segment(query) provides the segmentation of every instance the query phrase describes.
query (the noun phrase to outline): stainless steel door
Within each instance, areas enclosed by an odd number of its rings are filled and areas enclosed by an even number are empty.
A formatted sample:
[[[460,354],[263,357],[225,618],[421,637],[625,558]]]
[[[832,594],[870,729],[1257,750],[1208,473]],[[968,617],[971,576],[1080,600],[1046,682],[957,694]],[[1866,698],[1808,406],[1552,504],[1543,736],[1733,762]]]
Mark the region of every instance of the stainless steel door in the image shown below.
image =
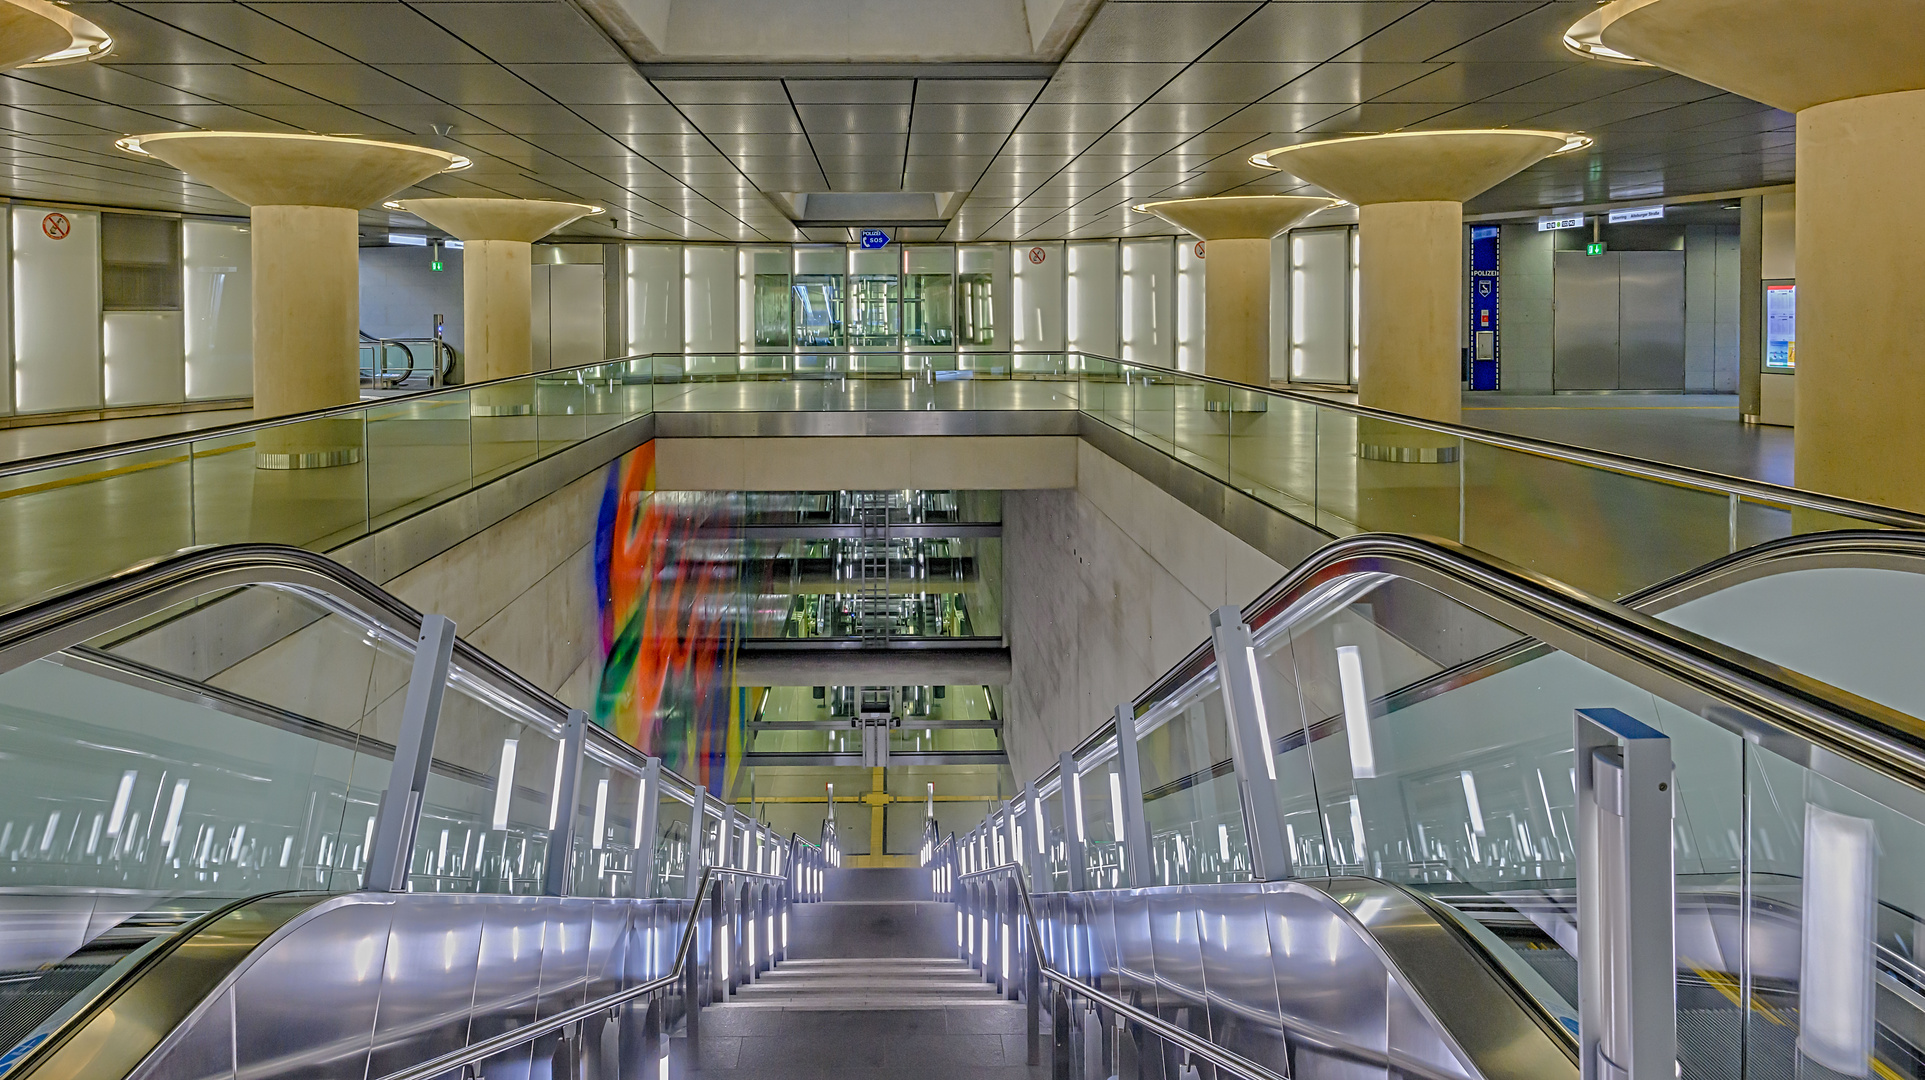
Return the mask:
[[[1590,257],[1579,251],[1554,252],[1553,386],[1557,390],[1608,390],[1619,388],[1619,252]]]
[[[1619,274],[1618,387],[1622,389],[1682,391],[1684,384],[1684,251],[1625,251],[1617,254]]]

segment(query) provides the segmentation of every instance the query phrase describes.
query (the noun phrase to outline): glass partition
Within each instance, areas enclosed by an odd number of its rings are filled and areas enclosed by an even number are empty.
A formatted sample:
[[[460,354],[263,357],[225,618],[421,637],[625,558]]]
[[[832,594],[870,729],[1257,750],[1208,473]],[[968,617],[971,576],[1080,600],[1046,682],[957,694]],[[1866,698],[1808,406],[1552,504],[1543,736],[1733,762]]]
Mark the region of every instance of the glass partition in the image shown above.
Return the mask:
[[[844,306],[845,249],[840,247],[806,248],[797,247],[794,252],[794,272],[792,283],[793,342],[799,350],[815,348],[837,348],[843,346]]]
[[[903,342],[910,349],[954,349],[957,343],[956,326],[956,248],[946,246],[913,246],[905,248],[902,305]]]

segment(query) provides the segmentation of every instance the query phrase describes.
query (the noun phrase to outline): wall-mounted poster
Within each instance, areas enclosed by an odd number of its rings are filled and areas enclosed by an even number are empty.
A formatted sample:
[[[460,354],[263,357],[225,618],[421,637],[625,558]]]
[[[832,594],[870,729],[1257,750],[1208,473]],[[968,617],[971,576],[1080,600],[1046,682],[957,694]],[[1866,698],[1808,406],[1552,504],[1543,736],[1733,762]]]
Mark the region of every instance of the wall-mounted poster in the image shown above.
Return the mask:
[[[1795,343],[1796,285],[1791,283],[1772,283],[1765,286],[1765,335],[1762,366],[1769,371],[1795,371]]]

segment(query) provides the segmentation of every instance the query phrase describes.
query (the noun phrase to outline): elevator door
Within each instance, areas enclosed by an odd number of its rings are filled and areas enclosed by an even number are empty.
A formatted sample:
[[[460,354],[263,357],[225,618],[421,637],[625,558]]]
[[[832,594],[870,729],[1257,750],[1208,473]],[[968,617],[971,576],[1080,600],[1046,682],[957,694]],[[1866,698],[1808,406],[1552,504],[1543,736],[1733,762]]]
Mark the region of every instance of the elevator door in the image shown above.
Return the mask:
[[[1684,253],[1679,251],[1608,252],[1598,257],[1568,250],[1555,253],[1553,362],[1555,390],[1682,390],[1684,385]]]

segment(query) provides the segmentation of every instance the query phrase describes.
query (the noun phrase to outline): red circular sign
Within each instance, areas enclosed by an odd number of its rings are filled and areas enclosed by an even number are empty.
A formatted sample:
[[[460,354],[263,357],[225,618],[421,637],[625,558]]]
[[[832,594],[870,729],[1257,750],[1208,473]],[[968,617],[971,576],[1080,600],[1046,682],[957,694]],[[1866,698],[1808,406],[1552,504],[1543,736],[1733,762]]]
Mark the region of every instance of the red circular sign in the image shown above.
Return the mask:
[[[61,240],[68,236],[71,230],[71,223],[64,215],[56,212],[47,214],[43,220],[43,231],[48,238],[55,240]]]
[[[1044,248],[1040,247],[1032,247],[1028,253],[1028,261],[1033,264],[1042,264],[1046,258],[1046,252]]]
[[[1194,244],[1194,254],[1197,259],[1205,259],[1205,242],[1200,240]]]

